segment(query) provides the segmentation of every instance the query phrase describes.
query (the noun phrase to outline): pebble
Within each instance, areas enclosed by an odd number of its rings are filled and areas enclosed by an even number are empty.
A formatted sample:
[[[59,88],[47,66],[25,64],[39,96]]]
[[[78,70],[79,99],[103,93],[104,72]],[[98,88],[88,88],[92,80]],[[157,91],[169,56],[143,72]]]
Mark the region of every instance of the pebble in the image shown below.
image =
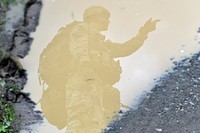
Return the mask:
[[[156,128],[155,130],[159,132],[160,132],[164,131],[160,128]]]

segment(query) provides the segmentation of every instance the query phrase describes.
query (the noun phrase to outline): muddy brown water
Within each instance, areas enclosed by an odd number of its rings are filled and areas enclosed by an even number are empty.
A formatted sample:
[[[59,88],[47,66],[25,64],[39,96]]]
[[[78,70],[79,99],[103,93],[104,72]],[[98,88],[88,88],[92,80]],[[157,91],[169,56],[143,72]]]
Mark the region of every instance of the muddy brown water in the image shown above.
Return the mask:
[[[24,67],[24,68],[28,70],[28,76],[29,80],[24,90],[31,93],[31,98],[37,103],[42,97],[43,88],[39,83],[38,79],[39,57],[43,50],[57,33],[58,30],[63,26],[75,20],[82,21],[82,14],[87,7],[95,5],[99,5],[104,7],[110,11],[111,16],[108,31],[104,32],[106,39],[109,39],[114,42],[122,43],[128,40],[137,33],[138,29],[150,18],[161,20],[157,26],[156,31],[152,32],[141,48],[133,54],[127,57],[119,58],[122,69],[121,80],[113,86],[119,89],[121,99],[121,103],[134,107],[142,93],[150,91],[150,90],[154,83],[154,79],[160,76],[164,71],[172,66],[172,62],[169,58],[174,58],[174,60],[178,60],[199,50],[198,37],[197,31],[200,20],[196,15],[199,11],[199,6],[200,2],[197,0],[191,2],[187,0],[165,1],[152,0],[148,1],[142,0],[138,1],[134,0],[125,2],[121,0],[117,2],[113,0],[109,1],[104,0],[98,1],[87,0],[82,3],[77,0],[53,0],[55,1],[45,0],[41,15],[40,22],[36,32],[32,35],[35,39],[32,45],[29,55],[24,59],[20,61]],[[39,133],[46,131],[54,133],[58,133],[65,132],[65,129],[59,130],[45,120],[44,125],[35,125],[34,130]],[[41,109],[40,104],[38,104],[37,109]]]

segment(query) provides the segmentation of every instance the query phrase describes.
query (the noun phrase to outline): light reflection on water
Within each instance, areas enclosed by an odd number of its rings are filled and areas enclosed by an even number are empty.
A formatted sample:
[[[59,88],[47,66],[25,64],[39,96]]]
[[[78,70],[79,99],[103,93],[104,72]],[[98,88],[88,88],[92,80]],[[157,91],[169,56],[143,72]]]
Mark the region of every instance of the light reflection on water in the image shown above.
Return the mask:
[[[162,1],[151,0],[147,1],[143,0],[137,1],[118,1],[117,3],[112,0],[108,1],[104,0],[100,1],[96,1],[88,0],[81,3],[77,0],[56,0],[53,2],[50,0],[45,0],[44,3],[40,20],[40,24],[37,28],[37,31],[32,35],[35,39],[31,48],[30,54],[25,59],[21,60],[22,65],[28,70],[29,78],[28,84],[26,86],[25,91],[31,93],[31,98],[36,102],[38,102],[42,94],[42,86],[39,85],[37,72],[38,70],[39,56],[42,51],[55,35],[60,27],[70,22],[74,19],[81,20],[82,13],[87,6],[96,5],[104,5],[111,13],[111,23],[107,33],[105,33],[106,37],[116,42],[123,42],[129,39],[132,35],[136,33],[140,26],[149,18],[159,18],[161,21],[158,26],[156,32],[152,33],[141,49],[132,55],[128,57],[120,59],[121,64],[123,71],[120,82],[116,84],[116,88],[120,88],[121,98],[121,102],[128,105],[136,104],[135,100],[144,91],[149,91],[153,83],[153,79],[160,76],[164,71],[172,66],[171,57],[176,58],[173,60],[178,60],[185,56],[187,56],[199,50],[197,30],[200,22],[200,18],[194,15],[200,10],[198,6],[200,3],[198,0],[194,0],[193,2],[180,0],[172,1]],[[62,132],[45,122],[45,130],[53,133]],[[38,132],[45,132],[43,131],[38,129]],[[37,108],[40,109],[39,103]],[[197,40],[193,39],[197,36]]]

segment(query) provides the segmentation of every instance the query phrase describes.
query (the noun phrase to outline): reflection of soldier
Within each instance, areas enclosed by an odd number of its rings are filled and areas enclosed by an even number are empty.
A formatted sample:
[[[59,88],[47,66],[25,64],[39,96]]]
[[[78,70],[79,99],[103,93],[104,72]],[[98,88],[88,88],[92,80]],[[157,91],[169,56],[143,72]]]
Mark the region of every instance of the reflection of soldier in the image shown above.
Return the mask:
[[[48,89],[43,94],[41,101],[41,106],[45,116],[49,122],[55,125],[60,129],[67,125],[67,133],[99,133],[103,127],[104,128],[117,113],[120,109],[120,95],[118,90],[112,86],[119,81],[121,72],[120,64],[113,59],[115,58],[129,56],[143,45],[144,41],[147,37],[148,33],[154,30],[157,22],[157,20],[153,21],[151,19],[146,22],[144,26],[140,28],[137,35],[123,44],[114,43],[110,41],[106,41],[104,36],[99,33],[108,29],[110,13],[104,8],[95,6],[87,9],[84,14],[84,22],[75,22],[61,29],[41,55],[39,73],[40,71],[40,76],[48,86]]]
[[[119,111],[120,107],[120,95],[118,90],[112,87],[115,83],[119,81],[121,72],[121,68],[118,62],[114,61],[114,58],[120,57],[124,57],[130,55],[134,52],[141,47],[147,37],[147,34],[155,29],[156,24],[157,20],[155,21],[150,20],[146,22],[144,26],[140,29],[137,35],[125,43],[121,45],[110,41],[105,41],[105,37],[99,33],[108,29],[109,19],[110,14],[105,8],[101,7],[91,7],[86,10],[84,14],[84,22],[79,23],[71,30],[70,37],[70,44],[69,49],[74,59],[73,62],[75,72],[68,81],[66,94],[67,100],[66,106],[68,111],[68,123],[69,131],[75,132],[75,130],[79,133],[91,133],[100,132],[100,129],[105,127],[114,115]]]

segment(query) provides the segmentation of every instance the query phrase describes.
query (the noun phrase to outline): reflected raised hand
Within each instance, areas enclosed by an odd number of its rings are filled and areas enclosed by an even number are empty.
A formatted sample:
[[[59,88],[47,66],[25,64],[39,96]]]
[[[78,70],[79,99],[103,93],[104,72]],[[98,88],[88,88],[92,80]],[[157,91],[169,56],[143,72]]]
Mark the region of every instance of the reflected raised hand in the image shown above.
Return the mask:
[[[150,18],[144,25],[140,30],[140,32],[145,33],[151,32],[155,30],[156,28],[156,24],[161,21],[157,19],[156,20],[152,20],[152,18]]]

